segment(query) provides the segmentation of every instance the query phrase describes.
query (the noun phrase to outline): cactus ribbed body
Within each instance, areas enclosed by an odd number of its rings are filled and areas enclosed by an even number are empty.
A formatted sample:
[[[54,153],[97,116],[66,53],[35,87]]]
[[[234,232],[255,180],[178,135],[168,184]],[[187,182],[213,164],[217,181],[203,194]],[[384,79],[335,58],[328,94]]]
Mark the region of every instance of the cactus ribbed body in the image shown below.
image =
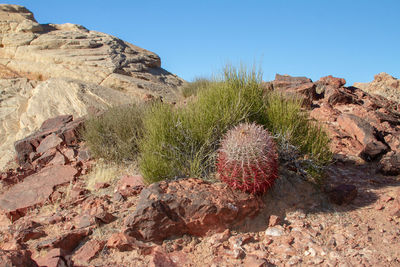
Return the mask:
[[[224,138],[221,143],[221,147],[218,154],[217,165],[217,170],[220,179],[232,187],[243,191],[255,194],[263,194],[271,187],[278,176],[278,158],[275,143],[268,131],[261,126],[254,124],[242,123],[226,133]]]

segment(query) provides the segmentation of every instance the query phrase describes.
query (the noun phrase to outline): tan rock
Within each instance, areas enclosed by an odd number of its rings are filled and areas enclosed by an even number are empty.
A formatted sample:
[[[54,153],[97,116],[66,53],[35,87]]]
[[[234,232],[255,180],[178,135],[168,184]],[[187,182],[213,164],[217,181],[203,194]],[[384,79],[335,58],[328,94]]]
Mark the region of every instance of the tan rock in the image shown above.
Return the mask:
[[[384,72],[374,75],[374,80],[369,83],[354,83],[354,86],[372,94],[377,94],[388,98],[394,101],[400,102],[400,82],[399,80]]]
[[[38,129],[41,123],[48,118],[65,114],[71,114],[77,117],[87,114],[89,110],[101,110],[114,105],[129,103],[136,100],[141,101],[150,95],[168,101],[176,101],[177,88],[185,82],[178,77],[161,68],[161,60],[156,54],[107,34],[89,30],[80,25],[70,24],[38,24],[31,12],[25,8],[17,5],[0,4],[0,169],[4,168],[14,157],[13,143]]]

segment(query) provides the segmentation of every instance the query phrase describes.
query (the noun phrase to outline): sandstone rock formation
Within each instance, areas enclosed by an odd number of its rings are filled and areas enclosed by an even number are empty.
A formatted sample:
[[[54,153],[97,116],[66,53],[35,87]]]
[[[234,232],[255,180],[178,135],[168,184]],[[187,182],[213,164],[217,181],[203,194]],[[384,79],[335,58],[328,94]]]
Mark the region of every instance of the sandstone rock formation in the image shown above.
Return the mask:
[[[104,33],[89,30],[79,25],[71,24],[39,24],[29,10],[21,6],[2,4],[0,10],[0,170],[13,158],[13,142],[26,136],[38,128],[44,120],[58,115],[69,114],[76,116],[82,116],[93,110],[103,109],[113,105],[117,105],[139,100],[150,96],[161,97],[167,101],[174,101],[176,97],[176,89],[185,81],[161,68],[161,60],[156,54]]]
[[[374,80],[369,83],[354,83],[354,87],[359,88],[369,93],[383,96],[393,101],[400,102],[400,82],[399,80],[384,72],[374,75]]]

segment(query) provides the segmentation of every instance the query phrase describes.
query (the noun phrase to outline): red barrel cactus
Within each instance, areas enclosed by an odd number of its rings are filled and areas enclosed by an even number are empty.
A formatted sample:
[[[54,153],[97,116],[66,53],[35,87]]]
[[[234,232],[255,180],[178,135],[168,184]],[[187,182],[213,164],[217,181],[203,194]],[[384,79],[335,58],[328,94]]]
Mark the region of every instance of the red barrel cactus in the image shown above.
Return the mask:
[[[243,123],[228,131],[221,142],[221,146],[218,152],[217,165],[217,172],[221,180],[234,188],[253,194],[263,194],[271,187],[278,176],[278,157],[275,143],[269,132],[259,125],[246,123]]]

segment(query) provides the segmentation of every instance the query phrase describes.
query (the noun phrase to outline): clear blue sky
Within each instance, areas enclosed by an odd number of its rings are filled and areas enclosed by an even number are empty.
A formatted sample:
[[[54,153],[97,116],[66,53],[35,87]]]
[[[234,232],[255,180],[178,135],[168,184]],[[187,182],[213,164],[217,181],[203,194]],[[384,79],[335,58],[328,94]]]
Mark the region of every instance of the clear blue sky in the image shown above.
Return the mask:
[[[71,0],[67,1],[51,0],[33,0],[18,1],[3,1],[3,2],[24,5],[33,12],[39,23],[73,23],[80,24],[91,30],[96,30],[113,35],[158,54],[162,58],[162,67],[189,81],[198,76],[208,76],[219,71],[227,62],[237,65],[241,62],[251,66],[254,62],[261,64],[265,80],[273,80],[276,73],[311,77],[314,81],[329,74],[347,79],[347,84],[372,81],[374,75],[380,72],[386,72],[400,79],[400,0],[276,0],[272,1],[236,0],[133,1]]]

